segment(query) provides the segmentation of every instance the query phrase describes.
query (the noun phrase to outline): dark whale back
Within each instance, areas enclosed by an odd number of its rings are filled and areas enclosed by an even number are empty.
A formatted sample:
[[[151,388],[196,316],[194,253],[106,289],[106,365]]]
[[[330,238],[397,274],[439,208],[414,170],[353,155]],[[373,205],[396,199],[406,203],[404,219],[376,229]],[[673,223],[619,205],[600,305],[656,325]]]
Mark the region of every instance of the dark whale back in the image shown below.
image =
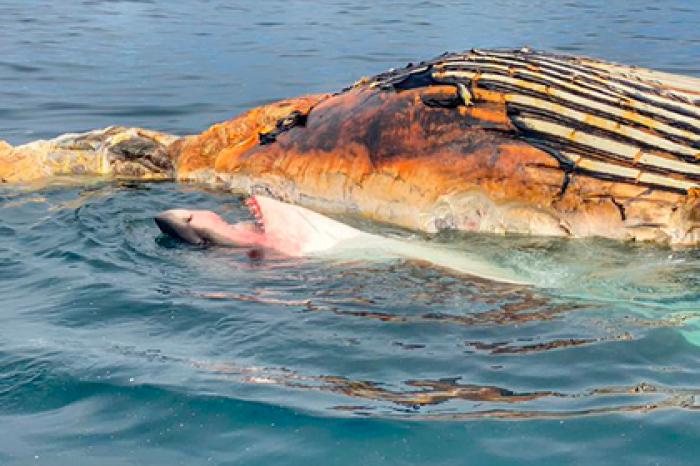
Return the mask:
[[[262,189],[271,196],[328,212],[357,213],[385,222],[430,232],[443,229],[582,237],[593,236],[686,244],[700,243],[700,79],[591,59],[523,50],[479,50],[450,54],[364,79],[337,93],[283,101],[247,113],[178,144],[170,153],[177,162],[179,178],[196,180],[213,176],[233,189],[247,192]],[[256,124],[276,113],[283,113],[265,125]]]

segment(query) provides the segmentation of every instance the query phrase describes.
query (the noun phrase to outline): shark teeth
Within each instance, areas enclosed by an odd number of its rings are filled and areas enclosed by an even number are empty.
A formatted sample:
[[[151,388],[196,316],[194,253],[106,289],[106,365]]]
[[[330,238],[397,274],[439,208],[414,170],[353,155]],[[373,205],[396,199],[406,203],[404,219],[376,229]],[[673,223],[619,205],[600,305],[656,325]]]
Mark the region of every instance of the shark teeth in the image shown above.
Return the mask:
[[[261,208],[256,199],[254,195],[245,200],[245,203],[248,209],[255,219],[255,224],[258,229],[263,232],[265,231],[265,226],[264,219]]]

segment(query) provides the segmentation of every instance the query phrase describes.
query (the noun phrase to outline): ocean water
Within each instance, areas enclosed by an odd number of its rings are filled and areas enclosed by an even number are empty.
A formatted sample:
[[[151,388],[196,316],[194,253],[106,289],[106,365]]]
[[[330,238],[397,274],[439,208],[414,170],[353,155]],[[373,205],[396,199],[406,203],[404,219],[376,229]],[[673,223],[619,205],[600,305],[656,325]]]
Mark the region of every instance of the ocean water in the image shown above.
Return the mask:
[[[353,218],[345,219],[366,230],[471,254],[530,278],[537,286],[503,285],[452,273],[420,262],[356,259],[253,257],[244,249],[190,247],[161,236],[152,219],[155,213],[175,206],[214,209],[231,221],[250,218],[239,196],[191,185],[130,183],[85,179],[60,181],[33,189],[0,188],[0,465],[348,464],[697,464],[700,448],[700,251],[615,242],[451,234],[426,237]],[[614,1],[338,2],[130,1],[75,1],[3,0],[0,7],[0,136],[14,143],[115,124],[138,125],[181,134],[193,133],[257,104],[289,96],[338,89],[364,76],[452,50],[496,46],[524,46],[575,53],[700,76],[700,5],[693,1]]]

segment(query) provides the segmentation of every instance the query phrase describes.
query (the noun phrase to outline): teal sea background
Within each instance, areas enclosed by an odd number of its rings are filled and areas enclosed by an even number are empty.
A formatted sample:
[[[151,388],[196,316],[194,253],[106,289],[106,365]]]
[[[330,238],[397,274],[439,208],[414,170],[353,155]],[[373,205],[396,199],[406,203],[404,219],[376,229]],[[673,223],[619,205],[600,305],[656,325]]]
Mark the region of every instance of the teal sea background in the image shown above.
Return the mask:
[[[88,179],[60,181],[34,189],[0,188],[0,465],[386,464],[635,464],[692,465],[700,458],[700,251],[593,239],[573,240],[445,233],[431,238],[350,217],[347,221],[368,231],[431,243],[512,269],[538,284],[532,287],[499,284],[455,274],[420,262],[252,257],[243,249],[190,247],[161,236],[152,219],[158,211],[178,206],[216,210],[231,221],[250,218],[239,196],[192,185],[131,183]],[[0,137],[14,144],[116,124],[147,127],[179,134],[194,133],[256,105],[299,94],[339,90],[356,79],[446,52],[479,47],[527,47],[580,54],[700,77],[700,4],[694,1],[376,1],[89,1],[3,0],[0,11]]]

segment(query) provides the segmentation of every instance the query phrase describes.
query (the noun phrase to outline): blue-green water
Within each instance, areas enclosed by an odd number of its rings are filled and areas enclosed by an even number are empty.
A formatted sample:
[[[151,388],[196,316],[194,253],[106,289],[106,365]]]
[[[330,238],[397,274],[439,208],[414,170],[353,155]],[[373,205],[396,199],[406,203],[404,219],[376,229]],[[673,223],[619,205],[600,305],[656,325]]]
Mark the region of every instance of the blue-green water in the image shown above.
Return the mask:
[[[214,209],[232,221],[248,217],[239,197],[175,184],[138,185],[85,179],[81,187],[68,182],[32,190],[0,189],[0,464],[92,465],[175,464],[621,464],[696,464],[700,449],[700,252],[595,240],[579,241],[472,235],[444,235],[426,240],[509,267],[539,283],[536,287],[505,286],[456,275],[419,263],[250,258],[245,250],[187,247],[161,237],[151,218],[157,211],[179,206]],[[522,45],[568,51],[699,75],[698,6],[693,2],[475,2],[470,4],[421,2],[259,2],[62,2],[12,0],[0,3],[0,136],[14,143],[121,122],[188,134],[260,102],[297,94],[340,88],[362,75],[451,50],[480,46]],[[347,219],[371,231],[404,237],[410,233]]]
[[[161,237],[151,218],[159,211],[176,205],[219,210],[231,221],[249,218],[239,198],[194,187],[165,184],[129,186],[103,182],[80,188],[55,186],[32,192],[3,191],[0,292],[3,297],[0,388],[0,450],[5,460],[24,465],[37,457],[46,464],[122,464],[312,462],[352,463],[471,462],[613,461],[623,455],[633,463],[691,463],[698,451],[697,398],[700,393],[700,349],[687,340],[697,334],[700,253],[610,242],[467,236],[438,237],[430,240],[501,263],[557,288],[508,286],[475,280],[416,263],[249,258],[246,250],[187,247]],[[365,228],[388,234],[404,234],[365,224]]]

